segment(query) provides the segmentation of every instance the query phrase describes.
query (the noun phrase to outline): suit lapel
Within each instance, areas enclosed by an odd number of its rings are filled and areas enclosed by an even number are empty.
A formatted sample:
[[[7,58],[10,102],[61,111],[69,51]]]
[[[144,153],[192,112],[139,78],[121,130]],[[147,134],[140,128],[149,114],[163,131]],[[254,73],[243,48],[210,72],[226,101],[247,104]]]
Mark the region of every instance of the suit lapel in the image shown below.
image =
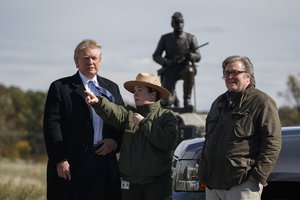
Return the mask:
[[[97,75],[97,78],[99,86],[100,86],[107,90],[113,95],[112,91],[110,89],[109,85],[106,84],[108,83],[105,83],[103,78]]]
[[[74,80],[72,84],[74,88],[75,93],[76,93],[82,97],[84,100],[86,96],[86,94],[84,93],[85,89],[85,88],[79,75],[79,72],[77,72],[73,77]]]

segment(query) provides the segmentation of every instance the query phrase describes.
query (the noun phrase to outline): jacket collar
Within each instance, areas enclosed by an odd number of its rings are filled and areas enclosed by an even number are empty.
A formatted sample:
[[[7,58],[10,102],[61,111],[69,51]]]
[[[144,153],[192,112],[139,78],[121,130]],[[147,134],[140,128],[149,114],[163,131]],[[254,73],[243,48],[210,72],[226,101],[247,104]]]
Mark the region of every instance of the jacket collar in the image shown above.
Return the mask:
[[[220,101],[218,105],[219,108],[227,108],[229,109],[238,106],[238,108],[240,108],[246,96],[251,92],[252,92],[255,87],[253,85],[249,85],[244,91],[237,93],[232,93],[228,92],[228,91],[223,94]]]
[[[147,104],[142,106],[137,107],[137,110],[141,115],[146,116],[148,114],[157,110],[161,107],[160,105],[160,101],[158,101],[151,104]]]
[[[84,94],[85,88],[80,77],[79,72],[78,70],[77,73],[72,76],[73,79],[72,84],[73,87],[75,92],[81,96],[83,98],[87,97],[86,96],[85,92]]]

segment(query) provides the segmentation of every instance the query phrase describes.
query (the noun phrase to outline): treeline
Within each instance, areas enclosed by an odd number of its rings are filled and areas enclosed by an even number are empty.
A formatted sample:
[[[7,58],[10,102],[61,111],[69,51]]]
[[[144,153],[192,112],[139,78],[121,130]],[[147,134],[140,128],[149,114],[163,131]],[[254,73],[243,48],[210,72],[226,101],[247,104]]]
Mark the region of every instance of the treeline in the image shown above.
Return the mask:
[[[280,91],[279,90],[278,95],[285,99],[286,101],[290,106],[286,106],[279,109],[280,118],[281,120],[282,126],[285,126],[300,125],[300,73],[296,74],[297,73],[293,73],[297,75],[289,75],[287,78],[286,86],[287,86],[285,91]]]
[[[45,92],[23,91],[17,87],[6,87],[0,84],[0,157],[21,158],[41,158],[46,157],[42,131],[42,125],[44,105],[46,96]]]
[[[43,137],[43,113],[46,96],[45,92],[23,91],[17,87],[6,87],[0,84],[0,157],[21,158],[42,159],[46,158],[46,154]],[[288,107],[283,107],[279,109],[279,113],[282,125],[283,126],[287,126],[300,125],[300,81],[294,76],[289,76],[287,83],[287,90],[283,92],[279,93],[279,95],[293,103]]]

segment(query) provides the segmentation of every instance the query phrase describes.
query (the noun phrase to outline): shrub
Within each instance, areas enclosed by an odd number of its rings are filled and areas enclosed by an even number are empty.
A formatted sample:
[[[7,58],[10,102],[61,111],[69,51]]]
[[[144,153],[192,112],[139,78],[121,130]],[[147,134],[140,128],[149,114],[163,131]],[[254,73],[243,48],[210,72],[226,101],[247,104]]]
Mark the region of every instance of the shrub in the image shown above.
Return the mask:
[[[42,200],[46,199],[46,163],[27,161],[18,159],[14,160],[8,159],[0,159],[0,200]]]
[[[28,141],[26,140],[21,140],[17,142],[16,146],[16,150],[18,154],[18,157],[21,158],[26,159],[30,158],[30,154],[32,149]]]

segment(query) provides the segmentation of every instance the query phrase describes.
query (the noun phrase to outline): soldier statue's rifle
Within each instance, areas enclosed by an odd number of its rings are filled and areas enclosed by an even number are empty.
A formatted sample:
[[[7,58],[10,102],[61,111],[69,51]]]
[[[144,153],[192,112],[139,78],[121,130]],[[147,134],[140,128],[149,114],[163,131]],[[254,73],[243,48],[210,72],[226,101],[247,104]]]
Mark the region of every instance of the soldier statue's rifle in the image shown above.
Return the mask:
[[[174,58],[174,59],[178,64],[181,63],[186,60],[186,55],[181,55],[179,56]],[[160,76],[164,75],[167,69],[167,67],[163,67],[158,70],[157,71],[158,75]],[[209,42],[207,42],[203,44],[194,48],[191,50],[189,50],[188,54],[200,48],[209,44]]]

